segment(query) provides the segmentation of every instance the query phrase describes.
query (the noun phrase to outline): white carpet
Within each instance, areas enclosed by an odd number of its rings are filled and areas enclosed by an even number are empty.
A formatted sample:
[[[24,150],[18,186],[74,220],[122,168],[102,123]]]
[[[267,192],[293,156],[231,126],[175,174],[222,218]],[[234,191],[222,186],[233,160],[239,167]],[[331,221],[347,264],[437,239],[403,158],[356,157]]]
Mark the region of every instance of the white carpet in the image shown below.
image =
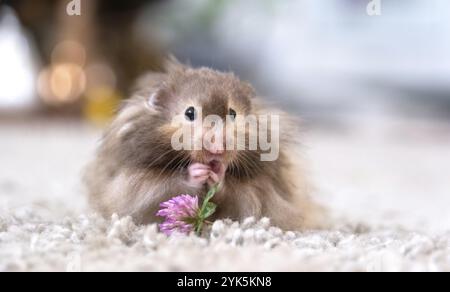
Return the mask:
[[[318,129],[311,130],[305,137],[306,151],[311,163],[311,179],[317,185],[316,197],[332,210],[336,225],[334,230],[299,233],[285,232],[272,227],[266,220],[255,222],[249,219],[241,225],[230,222],[216,222],[207,238],[190,237],[167,238],[157,232],[155,226],[137,227],[128,218],[105,220],[87,212],[84,192],[79,182],[81,168],[93,153],[98,132],[75,123],[63,123],[58,126],[46,123],[0,125],[0,271],[295,271],[450,271],[450,179],[450,126],[446,124],[398,121],[382,123],[378,121],[363,123],[351,131],[326,131]]]

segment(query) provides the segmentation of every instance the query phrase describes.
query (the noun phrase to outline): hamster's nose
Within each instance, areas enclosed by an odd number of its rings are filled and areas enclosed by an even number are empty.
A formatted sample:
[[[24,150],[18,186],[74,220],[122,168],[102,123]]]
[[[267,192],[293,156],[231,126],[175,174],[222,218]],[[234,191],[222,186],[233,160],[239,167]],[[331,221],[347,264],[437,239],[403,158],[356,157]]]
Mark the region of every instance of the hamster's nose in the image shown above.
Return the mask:
[[[204,150],[210,154],[215,155],[221,155],[225,153],[225,144],[224,144],[226,140],[225,132],[223,130],[207,128],[205,132],[204,130],[203,137],[203,142]],[[213,131],[215,132],[210,132]]]
[[[220,155],[224,154],[225,151],[223,146],[216,144],[211,144],[208,150],[208,152],[214,155]]]

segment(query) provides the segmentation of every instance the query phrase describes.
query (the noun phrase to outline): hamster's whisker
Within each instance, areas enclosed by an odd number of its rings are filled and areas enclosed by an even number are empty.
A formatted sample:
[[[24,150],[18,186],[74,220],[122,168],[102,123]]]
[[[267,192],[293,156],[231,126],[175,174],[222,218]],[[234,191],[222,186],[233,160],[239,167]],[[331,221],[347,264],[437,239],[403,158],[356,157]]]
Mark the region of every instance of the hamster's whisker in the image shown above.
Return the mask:
[[[177,174],[179,172],[181,173],[185,164],[190,160],[188,159],[190,159],[188,155],[184,155],[184,158],[182,155],[182,157],[178,162],[173,169],[173,175]]]
[[[167,151],[166,151],[162,154],[158,155],[159,157],[151,162],[147,165],[146,164],[145,169],[149,169],[153,166],[159,161],[163,158],[165,157],[173,151],[172,149]]]
[[[243,159],[244,159],[251,165],[257,169],[260,170],[262,169],[262,166],[260,165],[256,162],[255,163],[255,159],[251,159],[253,158],[246,155],[247,154],[249,153],[243,153],[242,155]]]
[[[174,168],[172,172],[165,178],[162,184],[165,185],[168,181],[176,176],[178,170],[182,168],[181,162],[182,163],[185,159],[186,161],[186,157],[184,157],[176,164],[176,168]],[[181,174],[181,169],[180,171]]]
[[[163,154],[159,155],[159,157],[145,166],[145,171],[143,177],[148,177],[152,175],[152,171],[151,167],[153,166],[159,161],[165,157],[173,151],[171,150],[163,152]],[[138,184],[141,179],[140,177],[136,176],[130,181],[130,185],[134,186],[132,187],[137,187]]]
[[[254,175],[257,171],[262,170],[262,167],[255,162],[252,158],[247,156],[248,153],[240,153],[240,154],[239,158],[243,161],[246,162],[242,165],[248,170],[249,173]],[[249,165],[253,167],[254,169],[252,170],[249,166]]]
[[[181,158],[181,154],[182,155],[184,154],[181,152],[179,153],[178,153],[167,163],[166,164],[162,170],[160,172],[158,176],[155,181],[158,181],[159,180],[161,175],[168,169],[169,165],[175,161],[177,159]]]
[[[241,163],[246,161],[238,154],[238,157],[239,165],[244,171],[247,176],[250,177],[250,173],[248,171],[245,163]]]
[[[241,175],[239,171],[238,170],[236,162],[233,160],[231,163],[232,169],[231,167],[231,172],[233,176],[237,176],[240,180]]]

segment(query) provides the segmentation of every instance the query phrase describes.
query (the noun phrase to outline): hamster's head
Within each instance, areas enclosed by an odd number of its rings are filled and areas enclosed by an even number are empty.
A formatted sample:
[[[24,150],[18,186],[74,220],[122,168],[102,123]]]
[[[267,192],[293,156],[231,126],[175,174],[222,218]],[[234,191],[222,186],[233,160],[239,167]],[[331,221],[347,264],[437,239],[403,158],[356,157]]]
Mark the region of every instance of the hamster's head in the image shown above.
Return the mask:
[[[253,114],[252,101],[255,95],[254,89],[247,83],[240,80],[234,75],[230,73],[224,73],[205,68],[195,69],[178,64],[172,64],[165,74],[152,75],[140,85],[146,89],[138,93],[139,100],[144,106],[139,118],[135,119],[133,126],[123,141],[123,151],[127,153],[126,162],[134,161],[142,167],[157,167],[169,170],[176,170],[194,163],[209,165],[213,171],[218,172],[224,170],[239,176],[249,174],[250,166],[259,154],[248,149],[249,131],[248,127],[236,127],[233,123],[243,122],[240,118]],[[239,142],[238,135],[245,137],[244,141]]]

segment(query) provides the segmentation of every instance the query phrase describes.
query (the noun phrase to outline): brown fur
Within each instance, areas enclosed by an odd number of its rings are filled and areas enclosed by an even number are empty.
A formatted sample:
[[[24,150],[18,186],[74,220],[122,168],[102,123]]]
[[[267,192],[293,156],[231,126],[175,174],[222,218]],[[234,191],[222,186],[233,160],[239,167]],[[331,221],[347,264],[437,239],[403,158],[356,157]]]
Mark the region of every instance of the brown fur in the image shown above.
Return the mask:
[[[284,229],[296,230],[321,226],[322,209],[309,200],[307,183],[302,168],[302,159],[295,153],[299,146],[298,122],[284,113],[263,105],[250,85],[239,80],[232,74],[218,72],[207,68],[193,69],[171,60],[166,67],[166,73],[152,73],[140,81],[140,87],[135,96],[126,103],[105,133],[96,158],[88,167],[85,177],[91,204],[96,210],[105,216],[110,216],[114,213],[124,216],[132,216],[137,223],[143,224],[160,221],[154,216],[160,203],[180,194],[205,195],[207,188],[195,189],[186,184],[186,168],[195,156],[201,162],[202,152],[173,151],[170,143],[171,137],[175,130],[170,124],[172,117],[183,112],[188,107],[194,105],[203,107],[203,115],[214,114],[224,117],[231,106],[240,114],[277,113],[281,115],[280,136],[280,158],[273,162],[262,162],[259,158],[260,151],[234,151],[226,154],[230,165],[221,189],[214,199],[219,206],[215,217],[239,220],[252,216],[257,218],[270,217],[273,224]],[[154,95],[153,106],[147,106],[148,98]]]

